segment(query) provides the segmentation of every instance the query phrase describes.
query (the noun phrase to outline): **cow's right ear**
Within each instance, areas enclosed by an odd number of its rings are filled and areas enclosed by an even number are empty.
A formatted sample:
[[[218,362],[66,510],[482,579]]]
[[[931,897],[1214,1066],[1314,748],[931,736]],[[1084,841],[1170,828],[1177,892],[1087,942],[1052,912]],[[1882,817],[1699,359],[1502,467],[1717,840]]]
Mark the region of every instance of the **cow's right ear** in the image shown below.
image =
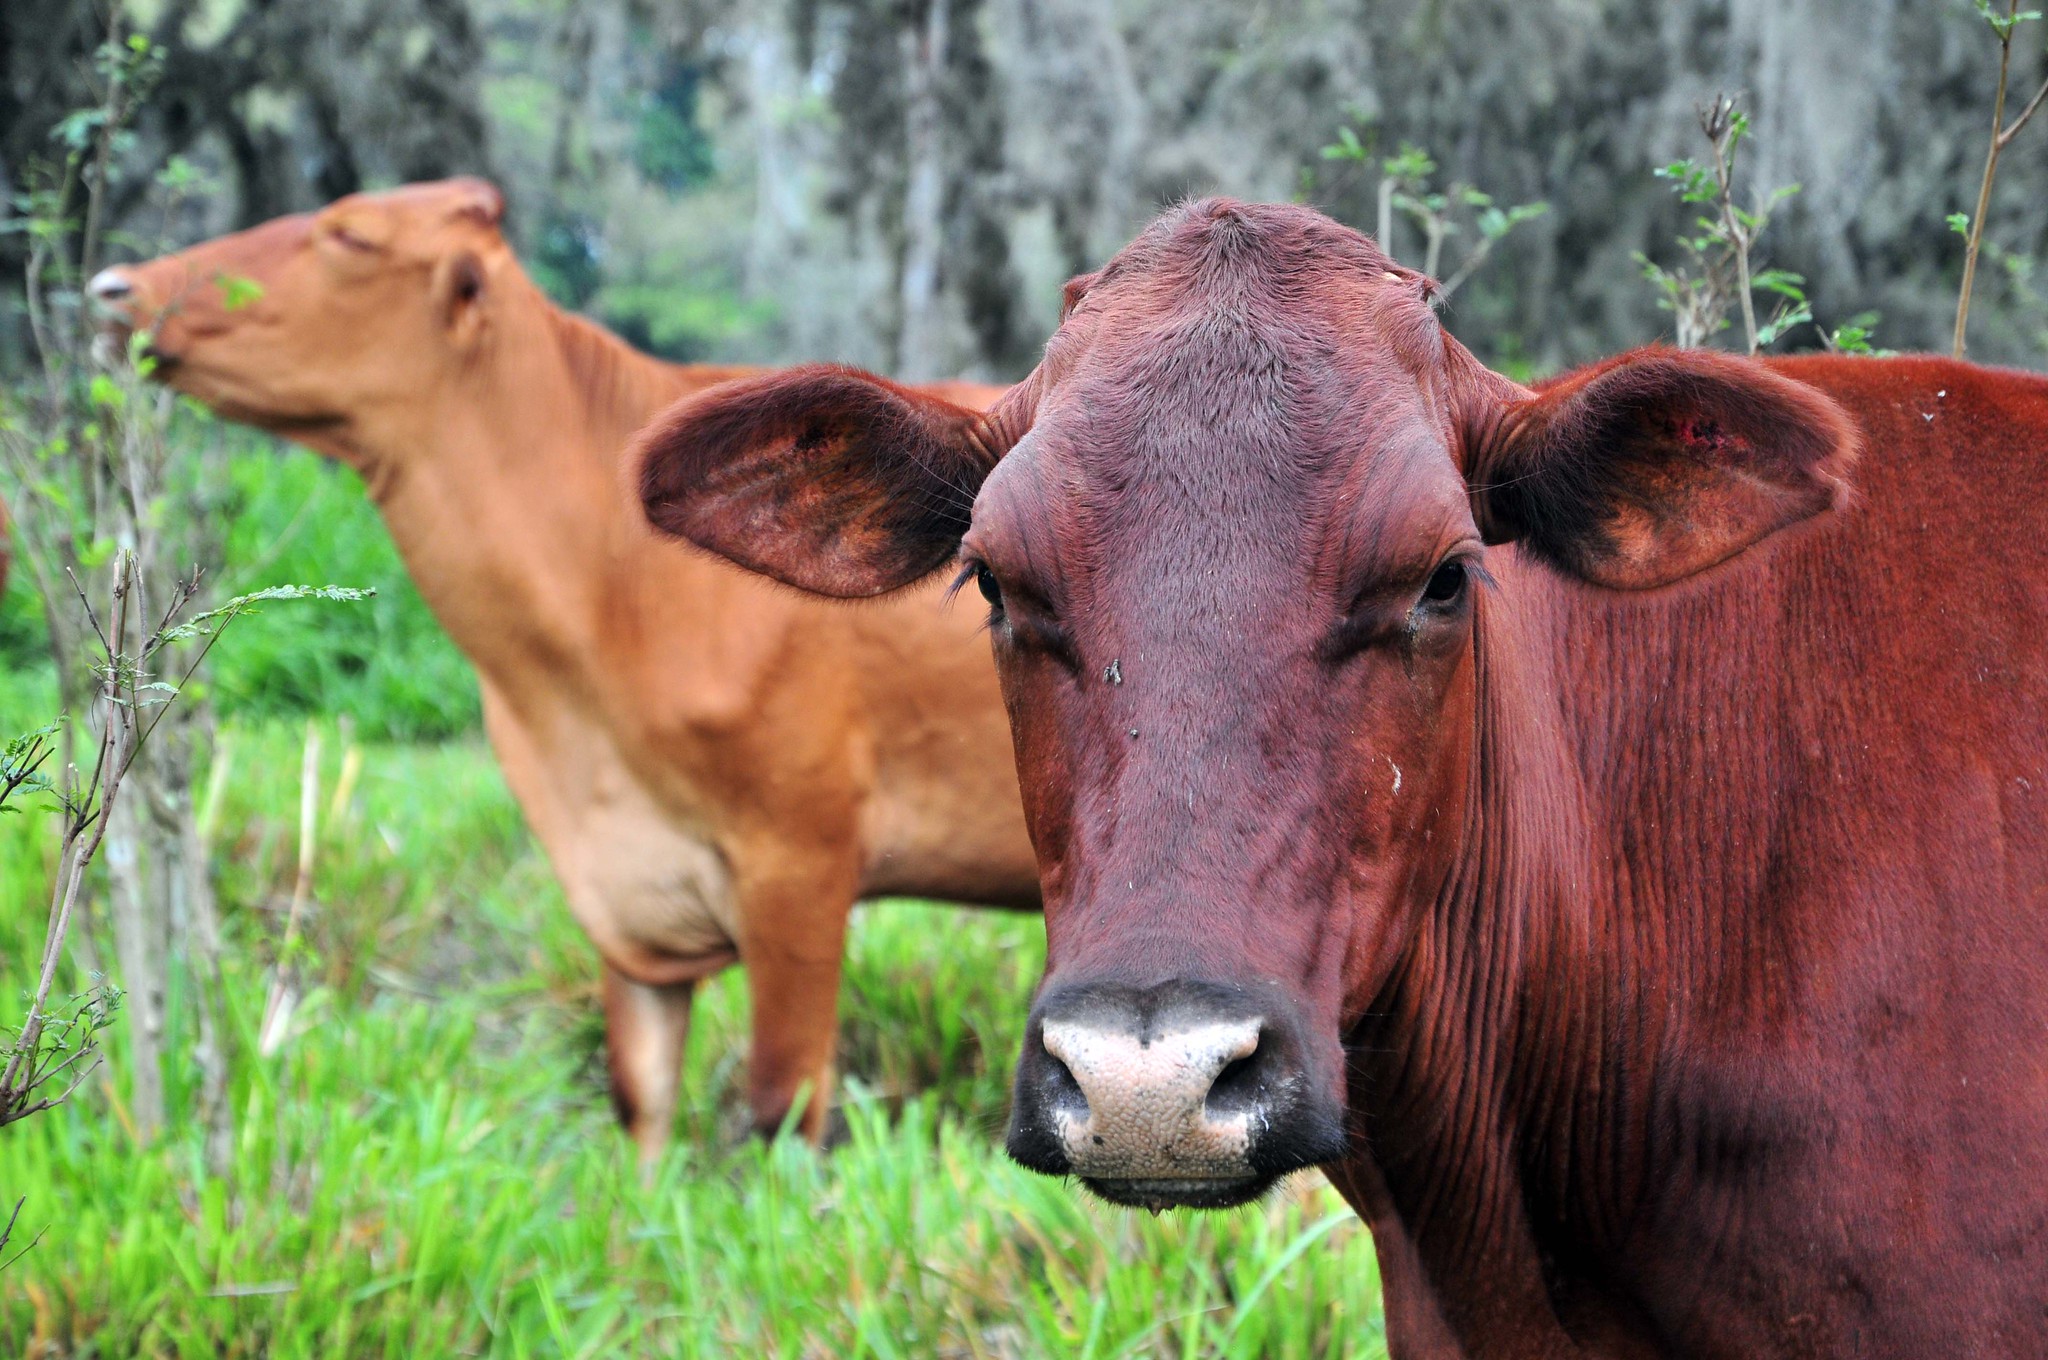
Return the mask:
[[[950,560],[969,525],[975,494],[998,458],[981,413],[843,366],[814,365],[727,384],[676,403],[637,436],[634,453],[644,511],[655,527],[767,576],[810,592],[849,599],[883,594],[922,580]]]

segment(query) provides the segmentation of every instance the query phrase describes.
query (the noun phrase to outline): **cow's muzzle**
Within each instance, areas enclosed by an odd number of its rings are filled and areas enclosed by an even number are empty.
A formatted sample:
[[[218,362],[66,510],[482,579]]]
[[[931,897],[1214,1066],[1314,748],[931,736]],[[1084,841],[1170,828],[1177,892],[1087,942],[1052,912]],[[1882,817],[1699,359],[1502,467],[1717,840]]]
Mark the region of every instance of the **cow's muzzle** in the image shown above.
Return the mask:
[[[1037,1005],[1019,1067],[1007,1148],[1016,1161],[1049,1174],[1075,1174],[1105,1199],[1139,1207],[1226,1207],[1255,1198],[1288,1171],[1339,1157],[1345,1152],[1341,1109],[1311,1081],[1300,1025],[1281,1000],[1217,984],[1175,981],[1145,988],[1101,984],[1055,987]]]

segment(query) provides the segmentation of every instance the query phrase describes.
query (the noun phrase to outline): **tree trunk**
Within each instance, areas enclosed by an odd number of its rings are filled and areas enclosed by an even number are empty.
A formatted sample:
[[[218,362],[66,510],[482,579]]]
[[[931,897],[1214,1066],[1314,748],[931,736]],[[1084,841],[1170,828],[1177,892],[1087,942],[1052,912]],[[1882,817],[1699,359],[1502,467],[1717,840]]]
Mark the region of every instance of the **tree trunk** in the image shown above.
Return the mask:
[[[757,21],[746,37],[748,99],[755,140],[755,210],[746,263],[747,286],[751,293],[764,294],[771,290],[776,272],[785,268],[806,227],[804,170],[784,124],[800,94],[800,74],[793,66],[782,24],[770,18]]]
[[[944,176],[941,87],[946,58],[949,0],[930,0],[923,26],[907,29],[902,37],[906,61],[906,144],[908,172],[905,194],[897,372],[905,381],[927,381],[944,376],[942,319],[937,308],[940,264],[943,248]]]

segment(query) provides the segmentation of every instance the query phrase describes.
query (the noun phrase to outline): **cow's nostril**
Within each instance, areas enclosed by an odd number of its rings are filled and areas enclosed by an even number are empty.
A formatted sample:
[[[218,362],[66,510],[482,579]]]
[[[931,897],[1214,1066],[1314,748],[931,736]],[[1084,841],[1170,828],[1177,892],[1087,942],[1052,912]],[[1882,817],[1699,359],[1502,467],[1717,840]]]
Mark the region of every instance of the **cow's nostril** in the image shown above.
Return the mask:
[[[132,283],[118,269],[110,268],[101,271],[90,280],[87,286],[88,293],[95,299],[102,302],[116,302],[128,298],[133,292]]]
[[[1258,1102],[1265,1084],[1261,1069],[1267,1046],[1262,1042],[1250,1052],[1233,1059],[1218,1073],[1204,1102],[1212,1114],[1234,1113],[1248,1109]]]
[[[1087,1108],[1086,1094],[1072,1070],[1062,1056],[1048,1047],[1044,1050],[1043,1091],[1050,1105],[1071,1107],[1077,1115],[1085,1115]]]

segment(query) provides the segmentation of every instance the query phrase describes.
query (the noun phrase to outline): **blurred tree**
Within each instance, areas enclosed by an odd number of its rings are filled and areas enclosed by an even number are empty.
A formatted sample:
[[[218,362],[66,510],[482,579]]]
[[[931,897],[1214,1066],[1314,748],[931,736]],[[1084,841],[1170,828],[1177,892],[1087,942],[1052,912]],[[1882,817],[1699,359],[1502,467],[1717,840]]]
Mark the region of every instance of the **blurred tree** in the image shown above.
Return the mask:
[[[1631,260],[1663,251],[1694,215],[1651,172],[1694,151],[1694,110],[1718,91],[1741,93],[1754,125],[1743,154],[1758,183],[1803,185],[1771,225],[1772,263],[1804,277],[1824,331],[1855,311],[1881,310],[1887,343],[1927,349],[1947,343],[1965,247],[1945,219],[1972,206],[1984,156],[1982,100],[2001,59],[1966,0],[1278,0],[537,0],[137,0],[132,10],[168,51],[165,106],[139,126],[138,160],[179,148],[233,191],[190,207],[176,234],[197,237],[366,185],[467,170],[495,173],[509,191],[512,231],[555,294],[672,353],[763,360],[825,356],[920,371],[1015,375],[1055,318],[1062,279],[1097,265],[1167,200],[1200,192],[1311,200],[1370,230],[1380,176],[1317,159],[1341,125],[1389,155],[1403,143],[1430,148],[1442,183],[1480,186],[1501,203],[1553,205],[1503,239],[1456,300],[1453,323],[1483,351],[1550,367],[1652,337],[1672,324]],[[0,8],[0,180],[17,187],[25,158],[43,153],[88,45],[75,0],[11,0]],[[2029,260],[2048,243],[2048,160],[2015,154],[2001,165],[1988,210],[2000,259]],[[2020,272],[1986,270],[1971,313],[1972,352],[1990,361],[2046,360]],[[2009,52],[2014,89],[2033,90],[2044,75],[2039,38],[2024,35]],[[119,203],[132,216],[142,186],[131,183]]]
[[[1018,327],[1006,219],[1015,208],[1004,157],[1005,126],[998,74],[985,47],[983,0],[800,0],[791,13],[801,61],[812,69],[832,72],[830,102],[836,121],[825,209],[848,223],[856,243],[881,255],[891,284],[886,295],[868,300],[886,344],[885,366],[909,376],[932,377],[976,367],[1008,372],[1027,361],[1032,342]],[[948,342],[948,331],[968,337],[968,346]]]
[[[199,235],[318,205],[370,183],[392,183],[489,169],[478,75],[483,63],[481,36],[465,0],[165,0],[158,4],[127,6],[128,20],[166,53],[156,96],[136,120],[134,149],[113,187],[109,206],[116,220],[131,219],[145,210],[151,171],[176,154],[207,161],[232,190],[231,204],[195,203],[179,234]],[[32,163],[52,155],[51,132],[67,112],[90,101],[90,54],[100,35],[93,7],[74,0],[9,0],[0,12],[0,189],[11,200]],[[19,236],[0,236],[0,275],[18,277],[25,257]]]

